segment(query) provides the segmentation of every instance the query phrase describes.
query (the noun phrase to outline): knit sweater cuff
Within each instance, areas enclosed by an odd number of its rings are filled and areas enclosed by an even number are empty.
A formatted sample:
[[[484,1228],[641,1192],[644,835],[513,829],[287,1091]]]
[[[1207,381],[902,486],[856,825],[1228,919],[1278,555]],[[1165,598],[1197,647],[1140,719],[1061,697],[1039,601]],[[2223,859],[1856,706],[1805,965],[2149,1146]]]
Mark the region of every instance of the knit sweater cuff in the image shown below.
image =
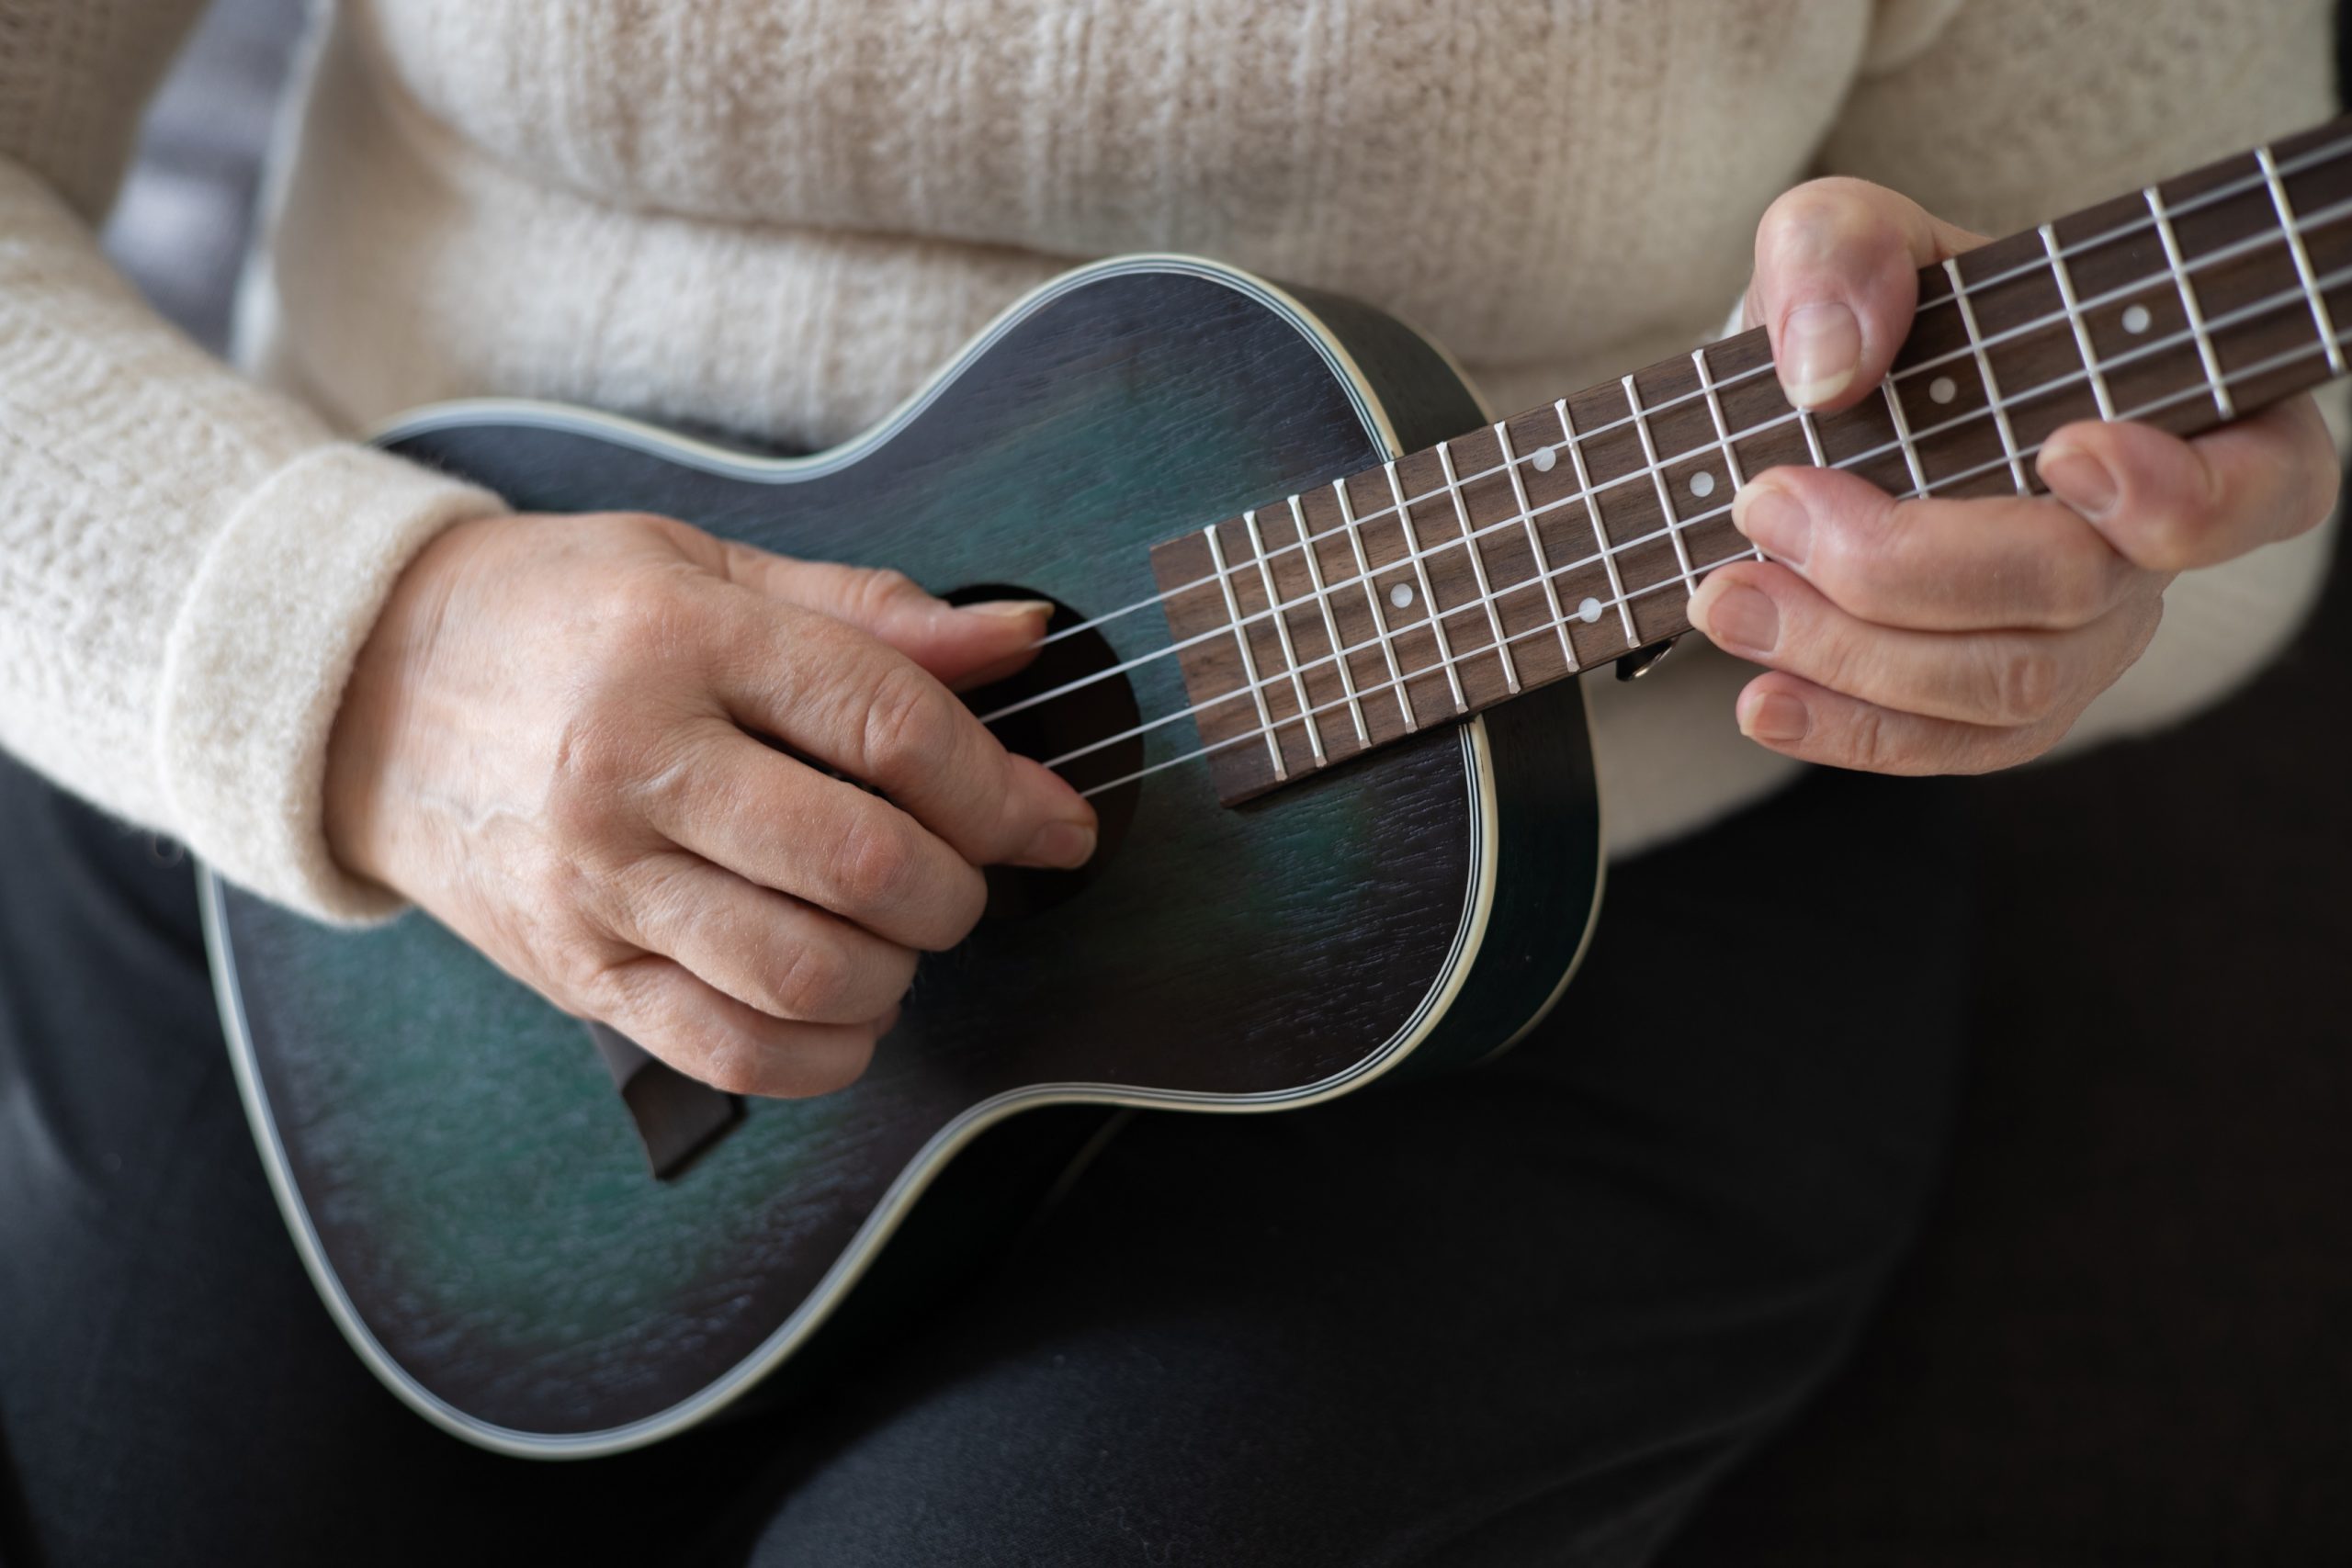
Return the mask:
[[[496,496],[363,446],[337,445],[313,449],[277,471],[241,504],[205,554],[170,633],[162,679],[157,756],[175,822],[191,849],[227,879],[315,917],[345,924],[387,918],[401,907],[394,894],[344,873],[331,855],[323,832],[323,789],[328,736],[355,659],[401,570],[435,535],[459,522],[503,510]]]

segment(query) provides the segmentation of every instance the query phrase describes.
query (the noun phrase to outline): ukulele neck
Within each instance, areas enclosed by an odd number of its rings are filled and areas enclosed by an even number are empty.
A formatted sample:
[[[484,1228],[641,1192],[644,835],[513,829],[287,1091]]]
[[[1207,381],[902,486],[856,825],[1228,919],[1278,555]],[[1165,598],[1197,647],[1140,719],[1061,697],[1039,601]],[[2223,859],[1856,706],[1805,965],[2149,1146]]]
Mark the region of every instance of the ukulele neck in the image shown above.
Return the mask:
[[[2352,118],[2093,208],[1921,271],[1916,322],[1879,392],[1834,415],[1796,412],[1783,399],[1760,328],[1154,547],[1151,560],[1219,797],[1228,806],[1684,632],[1690,598],[1713,569],[1759,557],[1730,523],[1731,497],[1746,480],[1778,465],[1833,466],[1904,497],[2038,492],[2034,458],[2053,431],[2080,419],[2134,420],[2192,435],[2346,372],[2344,331],[2352,330]]]

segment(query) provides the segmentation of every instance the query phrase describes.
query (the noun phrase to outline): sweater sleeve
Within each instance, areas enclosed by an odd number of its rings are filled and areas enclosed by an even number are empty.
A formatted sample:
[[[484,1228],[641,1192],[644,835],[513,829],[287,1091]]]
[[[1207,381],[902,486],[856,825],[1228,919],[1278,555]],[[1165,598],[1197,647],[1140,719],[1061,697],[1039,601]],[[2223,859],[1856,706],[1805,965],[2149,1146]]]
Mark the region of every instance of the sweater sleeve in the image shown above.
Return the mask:
[[[2330,0],[1883,0],[1863,74],[1823,149],[1820,172],[1860,175],[1905,193],[1941,217],[1999,236],[2323,121],[2336,112]],[[2080,719],[2064,750],[2163,726],[2218,698],[2256,672],[2292,636],[2318,595],[2335,525],[2177,581],[2166,594],[2165,623],[2145,655]],[[2345,389],[2336,385],[2321,399],[2343,446]]]
[[[105,261],[91,227],[112,201],[145,99],[199,7],[195,0],[33,0],[12,7],[0,35],[0,748],[128,821],[176,836],[230,879],[324,919],[356,920],[390,912],[393,899],[337,868],[323,840],[322,802],[327,734],[353,660],[399,570],[441,528],[497,509],[495,497],[341,438],[306,408],[239,378],[156,316]]]

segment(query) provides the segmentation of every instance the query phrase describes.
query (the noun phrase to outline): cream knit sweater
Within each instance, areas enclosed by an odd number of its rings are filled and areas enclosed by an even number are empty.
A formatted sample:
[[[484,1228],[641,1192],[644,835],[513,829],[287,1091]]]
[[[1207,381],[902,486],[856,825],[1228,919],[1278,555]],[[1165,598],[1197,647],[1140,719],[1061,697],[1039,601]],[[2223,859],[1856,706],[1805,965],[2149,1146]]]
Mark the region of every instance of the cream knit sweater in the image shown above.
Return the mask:
[[[1191,251],[1383,304],[1449,344],[1506,410],[1565,392],[1701,341],[1745,282],[1753,222],[1776,192],[1818,170],[1871,176],[1977,229],[1999,233],[2324,117],[2331,107],[2325,0],[346,0],[327,8],[280,145],[270,229],[243,303],[243,377],[190,346],[110,274],[91,237],[123,167],[140,111],[199,0],[0,0],[0,745],[129,820],[173,833],[239,882],[324,916],[361,919],[390,906],[334,866],[320,832],[323,742],[348,667],[390,581],[429,536],[496,501],[348,442],[347,435],[413,404],[465,394],[527,394],[828,444],[875,420],[1019,292],[1080,259],[1137,248]],[[1754,795],[1787,767],[1736,737],[1729,713],[1741,666],[1702,652],[1632,688],[1590,682],[1615,848],[1655,841]],[[2324,556],[2316,537],[2178,583],[2155,647],[2080,727],[2083,738],[2148,728],[2207,701],[2259,665],[2299,620]]]

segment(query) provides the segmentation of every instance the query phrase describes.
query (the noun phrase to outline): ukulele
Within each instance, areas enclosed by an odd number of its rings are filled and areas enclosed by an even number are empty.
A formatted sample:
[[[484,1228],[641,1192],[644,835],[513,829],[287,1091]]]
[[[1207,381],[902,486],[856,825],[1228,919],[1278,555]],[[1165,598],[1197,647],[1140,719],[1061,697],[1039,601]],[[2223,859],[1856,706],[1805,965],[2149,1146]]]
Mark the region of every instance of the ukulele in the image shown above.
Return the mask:
[[[763,457],[566,407],[484,400],[424,409],[381,434],[386,448],[491,487],[526,512],[647,510],[788,555],[897,567],[949,599],[1044,598],[1057,607],[1034,665],[968,700],[1004,743],[1060,771],[1101,812],[1100,851],[1081,872],[991,871],[989,913],[960,948],[924,959],[899,1021],[854,1087],[812,1100],[738,1102],[556,1010],[421,913],[357,933],[318,926],[205,875],[206,931],[237,1078],[270,1179],[307,1268],[343,1332],[397,1395],[459,1437],[518,1456],[594,1456],[655,1441],[857,1351],[1068,1180],[1132,1109],[1276,1111],[1490,1056],[1530,1030],[1561,997],[1593,925],[1603,873],[1599,801],[1576,673],[1643,669],[1688,627],[1684,606],[1708,570],[1757,554],[1728,521],[1734,491],[1772,465],[1838,466],[1902,495],[2031,492],[2041,442],[2076,419],[2138,420],[2192,434],[2346,372],[2338,317],[2352,324],[2352,118],[2010,237],[1921,273],[1917,322],[1879,396],[1836,415],[1792,411],[1756,330],[1524,413],[1492,421],[1442,352],[1378,310],[1193,259],[1141,256],[1085,267],[1023,299],[878,429],[814,457]]]

